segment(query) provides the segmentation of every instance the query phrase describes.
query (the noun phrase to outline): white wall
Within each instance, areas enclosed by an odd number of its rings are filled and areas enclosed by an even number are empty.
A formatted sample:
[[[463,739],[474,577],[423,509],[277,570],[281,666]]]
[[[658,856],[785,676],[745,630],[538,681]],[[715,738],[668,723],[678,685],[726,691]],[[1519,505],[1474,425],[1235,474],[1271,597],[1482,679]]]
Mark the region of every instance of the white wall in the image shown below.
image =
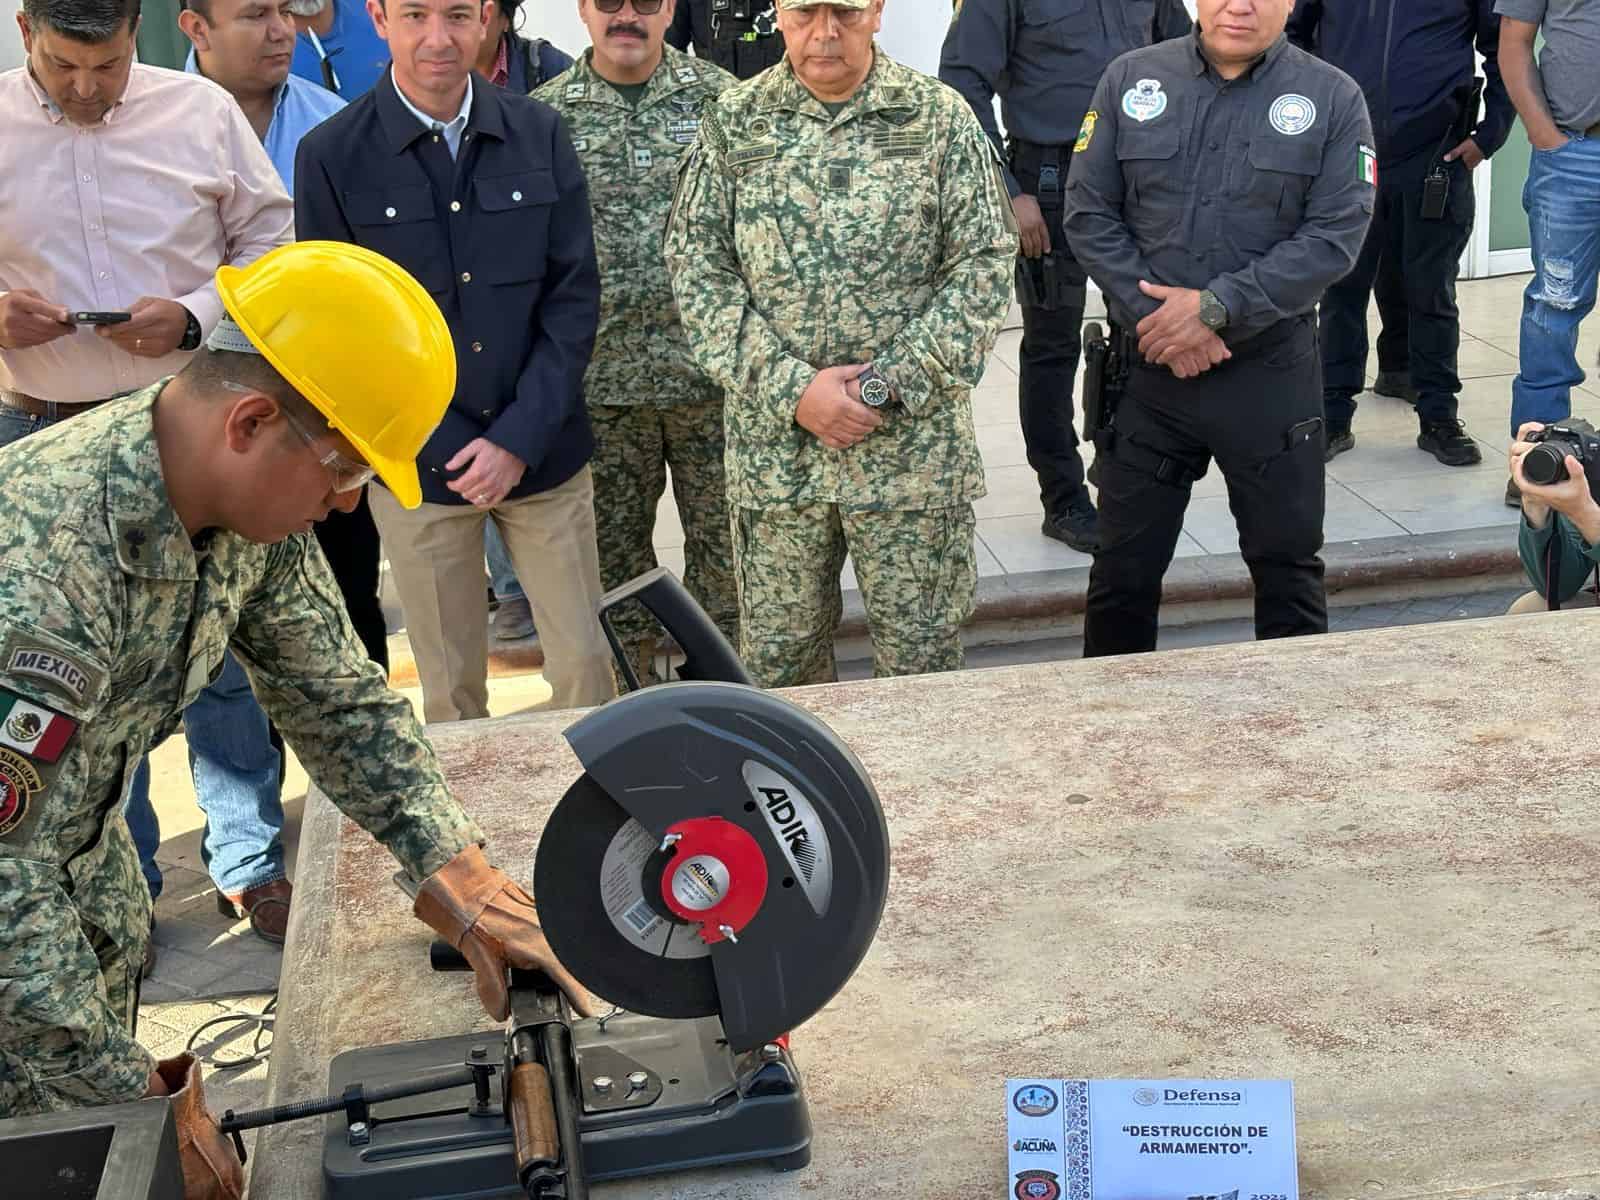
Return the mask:
[[[0,43],[0,71],[23,65],[24,55],[15,15],[21,4],[0,0]]]

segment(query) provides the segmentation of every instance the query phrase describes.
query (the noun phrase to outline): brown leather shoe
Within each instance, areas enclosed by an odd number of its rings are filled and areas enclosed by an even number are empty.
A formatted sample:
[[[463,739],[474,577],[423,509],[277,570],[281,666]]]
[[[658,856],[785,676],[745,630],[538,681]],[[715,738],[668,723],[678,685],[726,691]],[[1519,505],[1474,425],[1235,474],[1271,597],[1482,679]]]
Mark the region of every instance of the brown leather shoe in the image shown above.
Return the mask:
[[[264,940],[276,944],[282,944],[285,939],[293,886],[285,879],[271,882],[236,895],[218,894],[218,909],[223,915],[238,918],[249,917],[253,932]]]

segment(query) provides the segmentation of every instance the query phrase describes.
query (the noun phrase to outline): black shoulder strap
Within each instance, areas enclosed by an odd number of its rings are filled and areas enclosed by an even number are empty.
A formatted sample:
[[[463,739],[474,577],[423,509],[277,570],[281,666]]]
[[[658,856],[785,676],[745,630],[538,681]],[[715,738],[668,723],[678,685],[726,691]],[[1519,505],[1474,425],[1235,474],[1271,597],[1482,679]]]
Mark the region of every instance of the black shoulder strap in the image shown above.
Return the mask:
[[[546,82],[543,72],[541,50],[546,43],[546,39],[535,37],[527,40],[526,52],[527,56],[529,87],[530,91]]]

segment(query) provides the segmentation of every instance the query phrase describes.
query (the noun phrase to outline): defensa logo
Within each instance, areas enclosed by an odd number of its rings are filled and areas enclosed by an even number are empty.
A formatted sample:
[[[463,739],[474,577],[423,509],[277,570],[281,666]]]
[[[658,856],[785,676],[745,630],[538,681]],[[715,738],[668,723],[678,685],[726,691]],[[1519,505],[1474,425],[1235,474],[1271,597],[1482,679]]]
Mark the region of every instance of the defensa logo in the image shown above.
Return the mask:
[[[1021,1153],[1058,1153],[1058,1146],[1054,1141],[1044,1138],[1023,1138],[1015,1141],[1012,1147],[1013,1151]]]
[[[1181,1089],[1165,1088],[1162,1093],[1162,1103],[1168,1104],[1237,1105],[1243,1103],[1246,1094],[1241,1091],[1228,1091],[1193,1088]]]
[[[746,760],[742,772],[745,782],[790,865],[808,901],[819,917],[826,912],[831,894],[832,872],[830,847],[814,807],[795,785],[765,765]]]

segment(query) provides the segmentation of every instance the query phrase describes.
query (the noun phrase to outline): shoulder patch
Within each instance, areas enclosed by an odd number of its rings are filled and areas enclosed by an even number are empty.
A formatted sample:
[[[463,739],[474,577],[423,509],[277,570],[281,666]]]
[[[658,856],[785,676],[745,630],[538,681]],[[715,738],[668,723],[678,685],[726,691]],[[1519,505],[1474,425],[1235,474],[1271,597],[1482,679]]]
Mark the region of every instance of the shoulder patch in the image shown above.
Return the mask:
[[[40,635],[14,629],[8,633],[0,650],[0,673],[37,679],[46,683],[73,700],[83,702],[97,693],[106,681],[103,670],[91,662],[47,641]]]
[[[1376,189],[1378,182],[1378,160],[1375,148],[1361,143],[1358,147],[1358,179]]]
[[[1074,153],[1081,153],[1087,151],[1091,144],[1099,116],[1096,110],[1091,109],[1086,112],[1080,131],[1074,146]]]
[[[43,788],[43,780],[39,773],[25,758],[11,750],[0,747],[0,837],[6,836],[19,826],[27,814],[32,799]]]
[[[55,764],[78,727],[77,721],[46,706],[38,704],[4,688],[0,688],[0,745],[48,764]]]

